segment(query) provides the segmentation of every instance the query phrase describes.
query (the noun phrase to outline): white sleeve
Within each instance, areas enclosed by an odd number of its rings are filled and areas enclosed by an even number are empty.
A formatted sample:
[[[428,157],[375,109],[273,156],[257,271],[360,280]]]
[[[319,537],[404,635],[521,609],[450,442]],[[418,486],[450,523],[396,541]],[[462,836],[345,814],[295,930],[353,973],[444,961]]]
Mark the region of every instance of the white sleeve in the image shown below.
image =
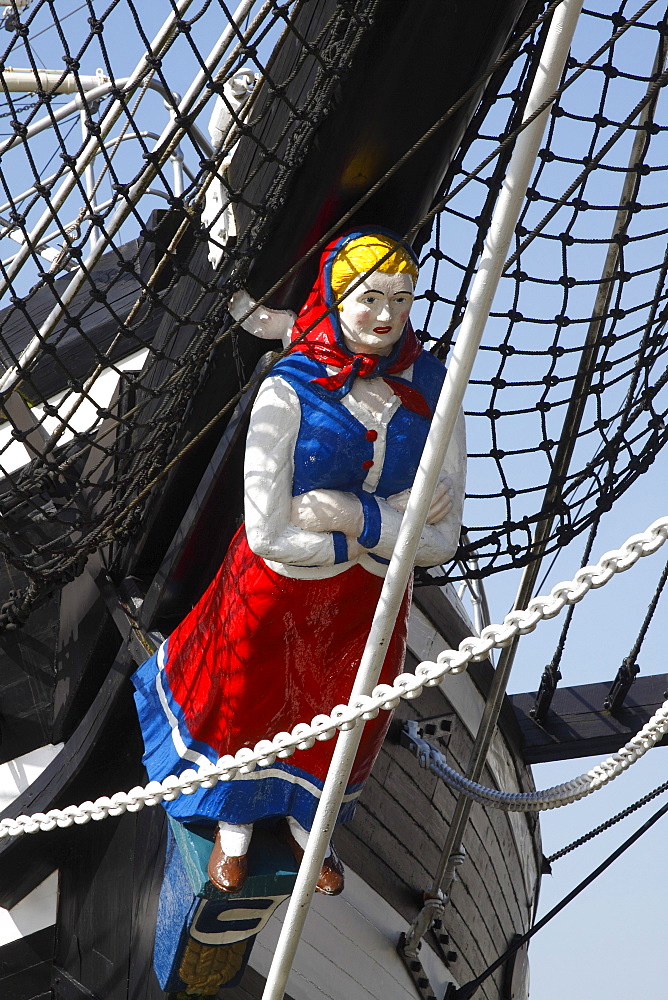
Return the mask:
[[[241,289],[232,295],[227,304],[227,309],[235,320],[242,320],[241,325],[248,332],[261,339],[281,340],[285,348],[290,342],[290,334],[295,322],[295,314],[289,310],[275,310],[263,305],[256,308],[256,303],[245,289]]]
[[[252,410],[245,454],[244,486],[245,494],[245,520],[248,542],[252,551],[263,558],[288,564],[307,566],[333,565],[336,561],[333,535],[329,532],[308,532],[294,525],[290,521],[294,472],[294,450],[300,424],[301,409],[298,397],[293,388],[279,376],[271,376],[263,383]]]
[[[458,547],[462,523],[466,476],[466,443],[464,414],[460,411],[441,471],[441,478],[449,479],[452,489],[452,507],[448,514],[437,524],[425,526],[422,532],[416,558],[416,566],[438,566],[451,560]],[[379,541],[370,551],[386,559],[391,558],[403,515],[381,499],[377,497],[381,515],[381,529]]]

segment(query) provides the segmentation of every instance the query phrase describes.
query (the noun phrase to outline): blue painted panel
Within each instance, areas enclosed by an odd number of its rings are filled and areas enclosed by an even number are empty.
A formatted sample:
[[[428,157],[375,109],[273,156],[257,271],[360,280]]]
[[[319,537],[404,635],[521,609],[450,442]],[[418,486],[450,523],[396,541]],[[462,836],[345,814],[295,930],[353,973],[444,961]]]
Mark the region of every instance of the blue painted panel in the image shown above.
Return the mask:
[[[166,991],[179,991],[185,989],[185,985],[179,977],[178,972],[187,942],[189,927],[199,901],[194,894],[172,831],[168,826],[165,869],[159,902],[154,951],[154,967],[161,988]]]
[[[211,900],[226,901],[233,899],[285,896],[291,894],[297,874],[297,865],[289,848],[269,832],[255,826],[248,857],[249,874],[242,890],[235,894],[224,893],[214,887],[208,880],[207,867],[216,828],[177,823],[169,816],[169,822],[182,855],[183,861],[193,892],[197,895]]]
[[[242,891],[236,894],[222,893],[208,882],[206,868],[213,840],[214,829],[201,827],[191,828],[175,822],[170,816],[164,878],[160,896],[154,954],[154,966],[161,989],[172,992],[184,991],[187,986],[180,977],[179,972],[189,940],[205,946],[224,948],[241,941],[247,941],[241,966],[233,979],[221,985],[222,989],[233,986],[240,981],[256,936],[277,908],[291,892],[296,876],[297,866],[289,849],[269,832],[255,829],[249,856],[249,875]]]
[[[260,932],[274,912],[288,896],[276,896],[269,898],[248,898],[232,904],[208,900],[202,900],[193,917],[190,929],[190,937],[202,944],[212,946],[227,945],[256,936]]]

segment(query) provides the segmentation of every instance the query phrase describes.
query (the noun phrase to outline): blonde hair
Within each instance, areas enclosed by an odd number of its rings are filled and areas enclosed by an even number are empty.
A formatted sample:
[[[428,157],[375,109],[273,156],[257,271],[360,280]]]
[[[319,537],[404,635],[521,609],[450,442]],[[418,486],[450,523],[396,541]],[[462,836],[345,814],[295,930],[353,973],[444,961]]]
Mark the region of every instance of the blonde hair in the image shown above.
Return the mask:
[[[405,247],[390,237],[380,234],[370,234],[353,239],[339,251],[334,260],[331,271],[331,285],[335,298],[340,298],[351,283],[372,269],[391,274],[408,273],[416,285],[418,274],[418,268]],[[391,256],[386,256],[390,250],[394,251]]]

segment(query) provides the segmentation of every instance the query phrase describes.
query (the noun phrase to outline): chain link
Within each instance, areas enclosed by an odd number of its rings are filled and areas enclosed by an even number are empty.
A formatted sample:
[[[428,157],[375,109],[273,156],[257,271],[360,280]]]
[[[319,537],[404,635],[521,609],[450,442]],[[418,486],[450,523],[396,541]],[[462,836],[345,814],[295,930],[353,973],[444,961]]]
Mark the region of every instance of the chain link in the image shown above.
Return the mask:
[[[0,821],[0,839],[96,821],[176,799],[180,794],[192,794],[200,788],[210,788],[219,780],[226,781],[290,757],[297,750],[310,749],[317,740],[332,739],[337,730],[351,729],[360,722],[375,718],[379,712],[393,710],[402,698],[409,700],[419,697],[424,687],[437,686],[445,676],[462,672],[471,661],[485,659],[491,650],[508,644],[515,636],[532,632],[541,620],[554,617],[566,606],[581,600],[589,590],[604,586],[615,574],[627,571],[640,559],[657,551],[668,538],[668,515],[656,520],[645,532],[632,536],[618,549],[605,553],[597,565],[581,568],[572,581],[557,584],[548,595],[533,599],[525,611],[516,611],[506,616],[503,624],[487,626],[479,636],[463,639],[458,650],[444,650],[435,661],[422,661],[413,673],[402,673],[390,684],[380,684],[368,695],[357,695],[346,705],[335,706],[329,714],[320,714],[309,723],[298,723],[290,733],[284,732],[218,760],[164,779],[80,804]],[[584,797],[615,778],[653,747],[668,730],[668,700],[640,731],[618,752],[574,780],[544,792],[524,793],[505,793],[477,786],[486,803],[494,805],[507,800],[517,803],[516,809],[531,810],[553,808]],[[469,780],[459,776],[464,784]]]

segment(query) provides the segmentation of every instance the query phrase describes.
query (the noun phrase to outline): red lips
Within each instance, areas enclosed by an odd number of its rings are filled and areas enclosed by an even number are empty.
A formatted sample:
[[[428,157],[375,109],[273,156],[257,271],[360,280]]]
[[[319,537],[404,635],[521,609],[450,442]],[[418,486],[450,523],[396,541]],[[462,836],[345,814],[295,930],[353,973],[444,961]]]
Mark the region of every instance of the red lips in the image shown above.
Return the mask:
[[[392,327],[390,326],[383,326],[381,327],[373,328],[373,332],[377,333],[378,334],[385,334],[391,331]]]

